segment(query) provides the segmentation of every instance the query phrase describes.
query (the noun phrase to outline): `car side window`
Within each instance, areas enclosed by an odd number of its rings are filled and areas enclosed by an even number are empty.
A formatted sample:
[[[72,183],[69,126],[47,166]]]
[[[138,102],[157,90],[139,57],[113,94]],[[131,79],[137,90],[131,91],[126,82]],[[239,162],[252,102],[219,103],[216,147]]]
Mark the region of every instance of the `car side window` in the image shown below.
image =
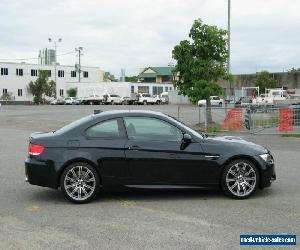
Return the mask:
[[[131,139],[145,140],[172,141],[181,141],[183,135],[181,131],[176,127],[162,120],[156,118],[146,117],[125,117],[124,120],[127,132],[128,138]]]
[[[86,135],[91,138],[117,138],[121,136],[117,118],[112,120],[110,120],[104,121],[95,125],[91,127],[86,130]]]

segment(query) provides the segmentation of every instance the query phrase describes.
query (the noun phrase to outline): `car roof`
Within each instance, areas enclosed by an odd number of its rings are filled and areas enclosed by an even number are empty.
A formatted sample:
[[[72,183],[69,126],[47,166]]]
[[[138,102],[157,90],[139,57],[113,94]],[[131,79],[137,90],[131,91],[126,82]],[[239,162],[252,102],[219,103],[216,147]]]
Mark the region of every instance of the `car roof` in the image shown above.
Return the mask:
[[[111,110],[107,111],[103,111],[93,115],[96,117],[112,116],[122,116],[135,115],[139,115],[144,116],[142,115],[151,116],[159,116],[168,117],[164,113],[156,111],[146,110]]]

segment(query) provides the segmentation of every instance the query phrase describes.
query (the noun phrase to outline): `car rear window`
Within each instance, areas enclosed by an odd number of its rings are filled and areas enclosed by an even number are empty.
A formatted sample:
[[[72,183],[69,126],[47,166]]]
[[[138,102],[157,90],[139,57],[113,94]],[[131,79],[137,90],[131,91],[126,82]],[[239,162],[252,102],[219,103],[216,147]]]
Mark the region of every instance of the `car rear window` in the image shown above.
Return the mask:
[[[86,130],[86,135],[91,138],[116,138],[120,137],[120,132],[117,119],[114,119],[110,120],[104,121],[95,125],[91,127]]]
[[[80,119],[70,123],[67,125],[55,131],[56,134],[61,134],[69,131],[85,123],[91,119],[92,119],[92,116],[90,115],[85,117],[84,117]]]

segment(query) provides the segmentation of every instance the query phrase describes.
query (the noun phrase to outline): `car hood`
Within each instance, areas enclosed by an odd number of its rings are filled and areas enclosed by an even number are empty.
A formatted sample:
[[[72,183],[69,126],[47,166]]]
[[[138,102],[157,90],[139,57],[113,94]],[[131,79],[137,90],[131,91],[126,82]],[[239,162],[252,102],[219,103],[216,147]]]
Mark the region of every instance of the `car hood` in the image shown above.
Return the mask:
[[[218,137],[209,137],[205,139],[206,143],[210,144],[214,144],[220,146],[225,149],[223,150],[228,150],[232,149],[233,150],[237,153],[246,154],[256,155],[266,153],[269,151],[264,147],[260,145],[245,140],[239,137],[233,136],[220,136]]]

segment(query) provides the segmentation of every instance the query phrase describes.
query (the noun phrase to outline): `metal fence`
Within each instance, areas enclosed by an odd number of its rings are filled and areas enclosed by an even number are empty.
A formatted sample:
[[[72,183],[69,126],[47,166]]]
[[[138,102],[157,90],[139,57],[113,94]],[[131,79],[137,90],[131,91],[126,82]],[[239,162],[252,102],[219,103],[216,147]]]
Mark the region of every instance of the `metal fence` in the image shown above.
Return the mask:
[[[192,127],[198,130],[205,131],[209,133],[230,131],[233,132],[241,132],[257,134],[300,134],[300,105],[296,105],[276,107],[261,106],[257,107],[252,106],[246,107],[236,107],[232,106],[214,107],[209,108],[185,105],[180,106],[173,106],[172,110],[163,111]]]

